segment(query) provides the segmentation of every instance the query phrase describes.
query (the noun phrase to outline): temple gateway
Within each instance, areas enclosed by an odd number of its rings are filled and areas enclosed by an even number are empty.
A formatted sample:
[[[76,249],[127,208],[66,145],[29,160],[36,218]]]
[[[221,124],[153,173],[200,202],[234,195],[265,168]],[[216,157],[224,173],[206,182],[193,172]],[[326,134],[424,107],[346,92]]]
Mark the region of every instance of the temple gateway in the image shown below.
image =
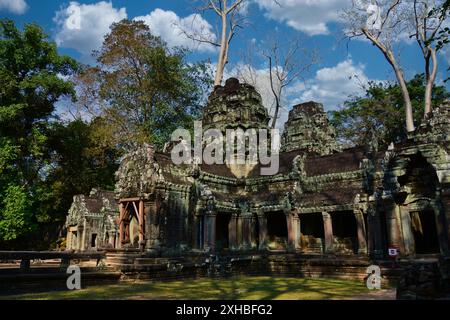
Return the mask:
[[[336,142],[334,129],[330,124],[321,104],[312,101],[294,106],[290,112],[282,135],[278,174],[271,176],[260,176],[260,165],[219,165],[193,164],[173,165],[168,147],[164,152],[157,152],[148,144],[125,156],[116,174],[117,182],[114,194],[95,190],[90,196],[76,196],[66,222],[68,233],[67,248],[71,250],[86,250],[104,248],[135,251],[148,254],[187,255],[194,253],[233,253],[248,252],[311,253],[376,257],[387,256],[389,248],[398,250],[400,257],[413,257],[424,254],[437,254],[448,255],[450,234],[450,103],[434,108],[432,115],[407,140],[392,145],[386,150],[379,150],[375,144],[342,150]],[[214,128],[221,130],[241,128],[269,129],[269,117],[255,88],[230,78],[224,86],[216,87],[203,111],[203,129]]]

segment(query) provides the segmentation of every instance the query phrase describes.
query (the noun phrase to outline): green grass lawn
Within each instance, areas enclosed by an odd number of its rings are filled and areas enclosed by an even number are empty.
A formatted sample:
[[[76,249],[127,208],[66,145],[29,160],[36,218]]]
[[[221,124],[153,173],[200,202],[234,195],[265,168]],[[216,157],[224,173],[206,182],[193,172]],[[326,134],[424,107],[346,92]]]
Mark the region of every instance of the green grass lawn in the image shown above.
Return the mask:
[[[118,284],[101,285],[88,287],[84,289],[75,291],[59,291],[23,294],[15,296],[0,297],[0,299],[41,299],[45,300],[60,299],[154,299],[191,299],[195,300],[214,299],[220,300],[235,299],[247,299],[252,300],[269,299],[309,300],[314,299],[346,299],[369,294],[370,290],[366,288],[363,281],[328,279],[314,279],[279,277],[263,277],[240,277],[225,279],[189,279],[176,281],[156,282],[125,282]]]

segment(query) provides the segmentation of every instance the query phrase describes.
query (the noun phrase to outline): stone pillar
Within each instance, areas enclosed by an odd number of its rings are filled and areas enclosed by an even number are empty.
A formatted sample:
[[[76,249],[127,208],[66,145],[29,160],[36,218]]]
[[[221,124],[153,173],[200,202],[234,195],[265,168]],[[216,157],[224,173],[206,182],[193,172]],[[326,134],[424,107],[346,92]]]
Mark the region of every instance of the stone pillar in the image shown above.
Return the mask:
[[[400,217],[400,223],[401,221],[400,228],[401,232],[400,235],[400,243],[403,244],[399,247],[402,249],[404,255],[411,255],[415,253],[415,242],[413,233],[412,229],[412,225],[411,216],[409,211],[406,207],[402,206],[395,206],[395,213],[397,217]]]
[[[381,229],[381,224],[379,212],[376,212],[372,210],[368,210],[367,215],[367,220],[368,224],[367,228],[368,236],[368,252],[372,254],[377,258],[381,258],[385,255],[382,238],[382,234],[387,231]]]
[[[70,228],[71,227],[67,228],[66,245],[66,250],[72,250],[72,244],[73,238],[72,233],[70,229]]]
[[[233,213],[230,220],[229,227],[229,246],[230,250],[236,250],[238,249],[237,236],[237,221],[238,217],[236,213]]]
[[[243,236],[244,235],[243,228],[243,219],[242,214],[239,214],[237,217],[236,226],[237,224],[237,248],[242,249],[244,245],[244,241]]]
[[[442,212],[444,223],[444,227],[447,239],[447,244],[449,248],[449,252],[450,250],[450,189],[448,186],[447,188],[440,190],[440,203],[441,207],[440,211]],[[450,251],[449,254],[450,256]]]
[[[123,203],[120,203],[119,206],[119,248],[121,248],[123,244],[124,240],[124,234],[125,230],[124,229],[124,220],[123,222],[124,216],[124,211],[125,211]]]
[[[249,217],[249,239],[250,249],[253,250],[256,248],[256,235],[255,230],[256,222],[256,218],[254,214],[250,214]]]
[[[192,231],[191,244],[192,248],[194,248],[199,249],[200,245],[199,240],[199,234],[200,222],[200,218],[195,212],[193,215],[193,226]]]
[[[333,232],[331,216],[328,212],[322,212],[324,228],[325,246],[325,253],[329,253],[334,251],[333,248]]]
[[[242,216],[242,224],[243,236],[242,234],[243,240],[243,249],[248,250],[252,249],[252,215],[250,214],[246,214]]]
[[[401,242],[400,229],[399,219],[397,217],[398,206],[394,203],[387,208],[386,215],[386,223],[388,239],[388,247],[394,247],[401,251],[399,252],[404,254],[403,246]]]
[[[109,234],[108,244],[113,248],[115,248],[115,244],[116,232],[112,231],[110,231]]]
[[[139,246],[142,251],[145,249],[145,222],[144,205],[144,201],[140,199],[139,204],[138,210],[139,216]]]
[[[355,220],[356,220],[358,245],[358,254],[367,254],[366,230],[363,214],[359,208],[358,208],[354,210]]]
[[[154,200],[145,202],[144,207],[144,211],[146,230],[145,228],[146,250],[151,250],[157,248],[158,244],[159,230],[158,232],[159,227],[157,226],[157,222],[155,221],[156,217],[156,202]]]
[[[267,220],[265,214],[263,213],[265,212],[259,211],[257,215],[258,216],[259,228],[259,250],[266,250],[267,248]]]
[[[294,242],[294,246],[296,250],[301,249],[301,221],[298,215],[299,214],[295,214],[293,218],[294,223],[295,237]]]
[[[79,233],[78,242],[78,248],[76,248],[80,251],[84,251],[85,245],[85,240],[86,230],[85,226],[86,224],[86,220],[84,220],[83,224],[80,228],[79,226],[79,230],[78,235]]]
[[[439,190],[436,194],[436,200],[432,204],[435,216],[436,225],[441,254],[448,256],[450,252],[449,251],[449,239],[447,233],[447,226],[450,221],[446,220],[445,212],[441,198]]]
[[[215,251],[216,243],[216,214],[212,212],[208,212],[205,216],[205,244],[204,246],[205,250],[213,252]]]
[[[286,211],[285,214],[286,215],[287,229],[288,234],[287,237],[287,249],[290,250],[294,250],[295,248],[295,240],[296,236],[295,235],[294,216],[290,211]]]

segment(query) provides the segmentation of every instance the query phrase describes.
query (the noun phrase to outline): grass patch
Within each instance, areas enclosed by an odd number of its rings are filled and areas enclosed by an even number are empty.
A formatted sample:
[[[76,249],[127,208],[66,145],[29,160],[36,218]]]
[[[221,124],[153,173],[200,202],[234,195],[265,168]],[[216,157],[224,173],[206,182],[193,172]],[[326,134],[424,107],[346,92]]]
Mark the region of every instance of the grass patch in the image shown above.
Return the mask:
[[[243,277],[223,279],[212,279],[208,278],[198,279],[191,279],[161,282],[124,282],[117,284],[113,284],[93,286],[74,291],[54,291],[39,293],[33,293],[1,297],[0,299],[43,300],[79,299],[86,300],[146,299],[153,300],[160,299],[217,300],[227,300],[231,299],[242,300],[278,299],[287,300],[308,300],[343,299],[366,294],[370,292],[365,286],[363,281],[332,279],[322,279],[275,277]]]

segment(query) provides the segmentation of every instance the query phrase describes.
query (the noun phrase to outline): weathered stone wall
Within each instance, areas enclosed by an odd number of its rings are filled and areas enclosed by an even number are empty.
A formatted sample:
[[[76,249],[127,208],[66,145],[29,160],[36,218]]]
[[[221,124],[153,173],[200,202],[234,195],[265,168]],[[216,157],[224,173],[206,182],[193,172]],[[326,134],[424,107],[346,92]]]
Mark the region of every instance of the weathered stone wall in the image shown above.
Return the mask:
[[[320,155],[327,155],[340,150],[336,140],[335,130],[331,125],[326,114],[323,110],[323,105],[315,102],[309,102],[297,105],[289,112],[288,122],[287,120],[282,137],[282,151],[287,152],[295,150],[306,150],[309,152],[314,152]]]

